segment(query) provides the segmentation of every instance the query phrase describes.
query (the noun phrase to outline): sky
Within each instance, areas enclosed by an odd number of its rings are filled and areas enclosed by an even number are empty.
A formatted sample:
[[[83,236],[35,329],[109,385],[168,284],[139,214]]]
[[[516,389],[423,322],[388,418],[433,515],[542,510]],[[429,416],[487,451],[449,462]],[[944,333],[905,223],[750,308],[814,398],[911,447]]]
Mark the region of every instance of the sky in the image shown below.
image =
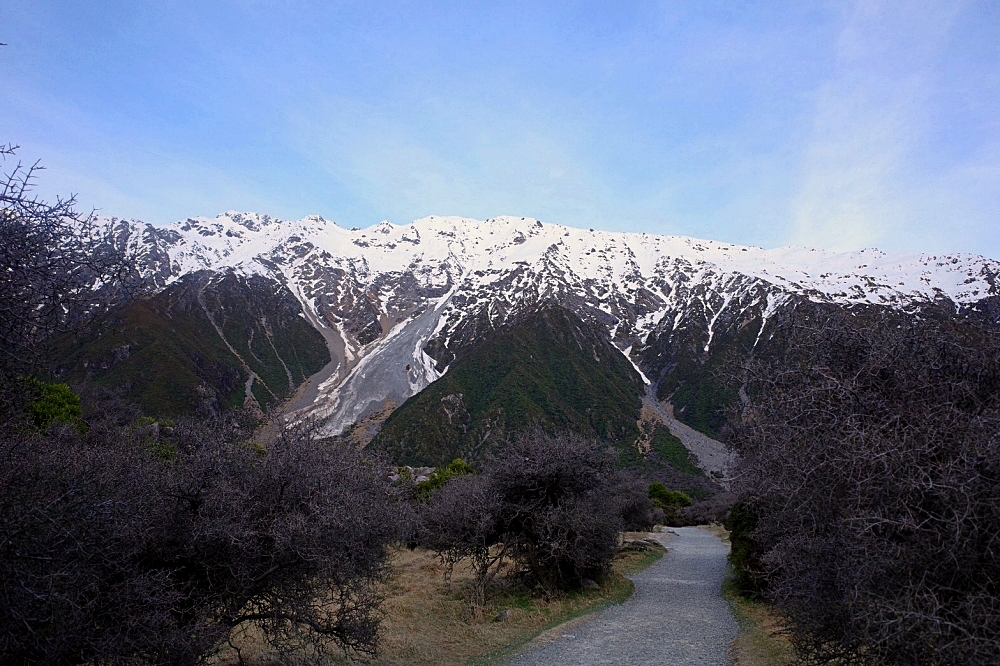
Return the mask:
[[[890,252],[972,252],[1000,259],[1000,2],[711,2],[355,2],[4,0],[0,10],[0,143],[19,144],[18,158],[45,165],[35,191],[45,198],[76,193],[80,208],[159,224],[236,209],[295,219],[317,213],[344,226],[366,227],[385,218],[400,225],[428,215],[525,216],[577,227],[683,235],[768,247],[796,244],[841,251],[875,246]]]

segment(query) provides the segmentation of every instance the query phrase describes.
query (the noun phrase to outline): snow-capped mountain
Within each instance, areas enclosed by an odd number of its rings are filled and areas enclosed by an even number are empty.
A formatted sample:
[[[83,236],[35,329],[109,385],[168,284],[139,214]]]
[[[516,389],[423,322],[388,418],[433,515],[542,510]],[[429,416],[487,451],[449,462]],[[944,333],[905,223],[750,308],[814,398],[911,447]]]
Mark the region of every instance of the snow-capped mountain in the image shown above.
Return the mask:
[[[290,409],[322,419],[328,432],[336,434],[370,412],[390,409],[441,375],[459,350],[531,304],[552,301],[605,328],[614,344],[654,382],[663,369],[644,354],[652,338],[661,340],[682,329],[698,343],[693,353],[709,354],[716,338],[734,327],[755,326],[758,339],[772,316],[795,298],[841,304],[867,303],[899,308],[944,298],[968,307],[998,293],[999,262],[973,255],[890,255],[874,249],[843,254],[796,247],[769,250],[684,237],[588,230],[545,223],[531,218],[503,217],[482,221],[453,217],[427,217],[404,226],[383,222],[365,229],[346,229],[318,216],[287,222],[261,214],[228,212],[213,219],[193,218],[160,228],[134,221],[114,220],[155,290],[197,271],[258,275],[274,281],[297,298],[304,318],[325,336],[333,361],[301,388]]]

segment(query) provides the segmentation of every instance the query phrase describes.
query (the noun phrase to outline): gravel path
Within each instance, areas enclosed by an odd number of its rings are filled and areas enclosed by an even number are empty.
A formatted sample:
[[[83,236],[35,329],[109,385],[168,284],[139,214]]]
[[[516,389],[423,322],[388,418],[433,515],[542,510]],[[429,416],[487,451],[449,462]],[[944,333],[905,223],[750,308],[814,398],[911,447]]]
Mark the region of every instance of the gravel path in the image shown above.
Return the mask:
[[[656,535],[670,550],[663,558],[633,578],[636,587],[635,594],[623,604],[586,618],[581,622],[558,627],[530,644],[510,661],[511,666],[624,664],[691,665],[726,665],[727,649],[737,633],[737,624],[720,591],[726,568],[727,545],[713,532],[699,527],[687,527]]]

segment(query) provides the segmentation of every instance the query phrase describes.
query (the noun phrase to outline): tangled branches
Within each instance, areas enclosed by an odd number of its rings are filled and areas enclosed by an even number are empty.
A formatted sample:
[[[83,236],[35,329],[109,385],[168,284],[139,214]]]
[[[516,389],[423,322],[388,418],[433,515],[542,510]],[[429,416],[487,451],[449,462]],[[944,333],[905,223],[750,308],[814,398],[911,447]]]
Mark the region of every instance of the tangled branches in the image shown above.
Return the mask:
[[[6,431],[0,441],[0,627],[0,662],[15,664],[133,663],[196,664],[239,632],[254,629],[278,652],[320,655],[342,650],[373,652],[380,618],[378,586],[386,572],[388,545],[400,537],[400,512],[378,467],[363,461],[356,451],[316,441],[307,431],[288,430],[266,450],[252,443],[249,424],[236,416],[183,422],[167,428],[143,419],[115,400],[95,403],[85,400],[86,435],[71,427],[51,426],[46,433]]]
[[[642,511],[647,517],[653,507],[641,484],[627,481],[616,469],[616,455],[598,444],[569,435],[550,437],[534,431],[507,445],[485,463],[482,473],[454,479],[436,493],[422,511],[421,544],[438,552],[449,567],[462,560],[470,561],[475,577],[473,605],[481,604],[486,590],[506,561],[513,561],[550,595],[579,587],[584,579],[600,579],[607,573],[617,548],[622,521]]]
[[[750,533],[756,565],[767,595],[794,621],[798,651],[812,660],[889,664],[983,664],[1000,662],[1000,335],[932,309],[914,316],[873,308],[853,312],[804,306],[777,336],[784,348],[749,367],[746,390],[750,398],[730,438],[740,453],[741,491],[757,527]]]
[[[35,178],[41,168],[37,163],[27,167],[17,162],[11,169],[0,174],[0,374],[32,370],[43,358],[44,351],[40,345],[55,332],[82,325],[127,293],[126,285],[133,281],[131,264],[112,227],[99,224],[93,215],[82,215],[76,211],[74,197],[47,204],[32,194]],[[15,156],[16,146],[1,145],[0,162]]]

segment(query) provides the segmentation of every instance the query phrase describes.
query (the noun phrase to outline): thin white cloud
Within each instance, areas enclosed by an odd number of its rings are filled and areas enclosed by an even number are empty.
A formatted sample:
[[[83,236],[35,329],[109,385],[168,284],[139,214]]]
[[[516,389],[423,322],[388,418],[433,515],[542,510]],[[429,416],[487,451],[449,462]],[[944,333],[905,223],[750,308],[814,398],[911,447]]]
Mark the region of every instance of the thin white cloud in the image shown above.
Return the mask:
[[[932,90],[929,69],[935,51],[947,33],[954,13],[950,7],[901,5],[860,1],[849,15],[837,45],[837,65],[833,76],[821,85],[816,95],[812,134],[803,155],[800,192],[792,199],[792,243],[835,249],[853,249],[894,240],[920,222],[919,207],[907,180],[908,160],[927,134],[926,112]]]
[[[354,197],[384,211],[393,221],[404,222],[430,213],[455,214],[483,217],[505,214],[528,215],[576,225],[595,224],[608,209],[613,194],[594,172],[593,165],[573,147],[574,132],[556,126],[535,109],[524,109],[525,101],[473,100],[457,95],[445,106],[423,100],[406,115],[373,103],[319,96],[287,112],[286,138],[304,157],[352,192]]]
[[[900,170],[920,133],[919,121],[913,117],[912,110],[922,96],[922,86],[918,79],[905,86],[897,85],[893,95],[879,94],[860,82],[840,80],[823,86],[818,98],[814,134],[807,148],[801,189],[793,203],[794,229],[793,242],[833,249],[853,249],[877,243],[904,225],[910,214],[895,189]]]

